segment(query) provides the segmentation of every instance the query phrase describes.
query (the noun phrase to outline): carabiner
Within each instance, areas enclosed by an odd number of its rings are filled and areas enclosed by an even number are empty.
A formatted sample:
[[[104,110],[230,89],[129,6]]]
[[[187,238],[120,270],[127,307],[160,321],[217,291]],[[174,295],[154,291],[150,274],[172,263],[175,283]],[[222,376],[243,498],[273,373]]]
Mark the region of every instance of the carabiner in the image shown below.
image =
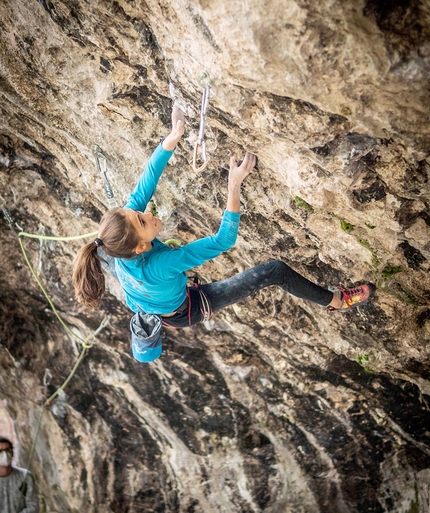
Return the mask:
[[[211,83],[209,75],[206,71],[203,71],[198,80],[199,85],[203,88],[200,117],[200,124],[198,138],[194,148],[193,161],[193,171],[198,172],[202,171],[207,167],[209,160],[206,153],[206,148],[204,140],[205,122],[206,115],[209,103],[210,93],[210,89]],[[201,148],[201,155],[203,164],[199,167],[197,167],[197,159],[198,149],[199,145]]]
[[[193,156],[193,170],[196,172],[200,172],[204,170],[207,166],[209,162],[209,159],[207,158],[206,151],[206,146],[204,141],[200,142],[199,143],[199,139],[195,144]],[[203,164],[199,167],[197,167],[198,147],[201,146],[201,153]]]

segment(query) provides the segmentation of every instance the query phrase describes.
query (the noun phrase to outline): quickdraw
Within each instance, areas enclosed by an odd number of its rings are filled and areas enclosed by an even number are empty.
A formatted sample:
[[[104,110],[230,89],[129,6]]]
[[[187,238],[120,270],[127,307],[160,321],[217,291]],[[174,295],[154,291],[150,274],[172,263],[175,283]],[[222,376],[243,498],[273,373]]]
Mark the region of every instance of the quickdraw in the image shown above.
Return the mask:
[[[201,312],[203,316],[203,322],[210,320],[213,314],[212,308],[210,303],[205,293],[200,289],[198,289],[199,295],[200,295],[201,305]]]
[[[14,225],[17,226],[14,222],[9,212],[3,204],[1,207],[3,214],[5,218],[8,223],[11,230],[14,235],[18,237],[18,234],[15,229]]]
[[[205,119],[209,103],[211,82],[209,74],[205,71],[203,71],[198,80],[198,84],[203,88],[200,117],[200,127],[197,141],[194,148],[193,161],[193,170],[196,172],[201,172],[207,167],[209,160],[206,153],[206,146],[204,141]],[[198,153],[198,148],[201,147],[201,159],[203,163],[200,167],[197,167]]]
[[[118,206],[111,186],[109,181],[107,177],[107,160],[101,149],[98,145],[93,145],[93,153],[95,158],[97,170],[101,176],[105,193],[108,203],[110,209],[114,208]],[[103,164],[103,167],[100,162],[101,160]]]
[[[13,220],[11,215],[7,209],[6,206],[6,202],[4,198],[0,195],[1,204],[0,207],[6,220],[7,221],[12,232],[16,237],[18,237],[18,233],[15,229],[16,226],[19,231],[21,231],[21,227],[15,222]]]

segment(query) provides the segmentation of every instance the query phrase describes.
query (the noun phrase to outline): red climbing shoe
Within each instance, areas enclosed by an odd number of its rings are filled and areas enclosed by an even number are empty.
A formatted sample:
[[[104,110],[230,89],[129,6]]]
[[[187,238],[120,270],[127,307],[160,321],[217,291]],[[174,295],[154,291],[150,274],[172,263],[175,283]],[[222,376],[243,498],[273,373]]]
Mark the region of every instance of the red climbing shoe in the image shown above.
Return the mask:
[[[328,289],[335,293],[338,293],[342,301],[341,307],[337,308],[330,306],[327,307],[329,311],[335,311],[346,312],[356,307],[361,306],[367,303],[371,295],[371,290],[369,286],[365,284],[362,285],[348,289],[344,289],[339,286],[335,288],[330,288]]]

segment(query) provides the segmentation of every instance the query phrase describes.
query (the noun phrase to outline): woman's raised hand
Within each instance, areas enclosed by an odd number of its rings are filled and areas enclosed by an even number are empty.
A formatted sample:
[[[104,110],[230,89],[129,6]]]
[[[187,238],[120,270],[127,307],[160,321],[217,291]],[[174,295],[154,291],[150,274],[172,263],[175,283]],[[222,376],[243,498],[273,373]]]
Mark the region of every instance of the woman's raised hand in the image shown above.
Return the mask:
[[[173,151],[176,145],[181,138],[184,133],[185,126],[184,119],[184,114],[175,102],[172,109],[172,113],[171,117],[172,121],[172,128],[171,132],[164,140],[162,144],[163,148],[168,151]]]
[[[243,161],[238,167],[237,165],[235,156],[233,155],[230,160],[230,166],[228,187],[227,210],[233,212],[240,213],[240,191],[242,182],[249,174],[256,164],[257,159],[256,156],[251,153],[247,152]]]
[[[185,119],[183,111],[179,107],[177,103],[175,102],[172,109],[172,113],[171,117],[172,121],[172,132],[179,140],[182,136],[184,132],[185,123]]]
[[[234,186],[240,185],[243,181],[249,174],[256,164],[257,158],[252,153],[246,152],[244,159],[240,165],[241,166],[237,166],[235,154],[234,156],[233,154],[230,160],[229,183],[229,186]]]

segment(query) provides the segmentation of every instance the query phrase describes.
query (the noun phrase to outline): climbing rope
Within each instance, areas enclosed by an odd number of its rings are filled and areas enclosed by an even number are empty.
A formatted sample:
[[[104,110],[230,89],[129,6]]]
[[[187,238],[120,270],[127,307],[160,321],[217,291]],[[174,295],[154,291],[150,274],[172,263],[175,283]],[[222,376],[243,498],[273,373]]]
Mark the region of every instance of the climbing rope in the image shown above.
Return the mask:
[[[71,372],[61,386],[48,398],[46,398],[41,411],[38,422],[35,437],[34,435],[26,468],[26,472],[22,486],[25,486],[27,478],[35,452],[36,444],[39,434],[41,428],[43,415],[46,407],[51,405],[52,400],[64,390],[76,372],[88,349],[93,346],[89,342],[98,335],[101,330],[107,326],[110,320],[110,316],[109,315],[104,318],[99,326],[90,336],[85,339],[86,344],[82,348],[81,352]],[[52,378],[52,375],[47,368],[44,375],[43,382],[45,389],[45,394]],[[17,508],[17,513],[21,512],[21,495],[19,507]],[[78,337],[75,333],[74,336]]]
[[[97,232],[93,232],[80,235],[76,236],[61,237],[53,236],[48,236],[35,234],[31,234],[26,232],[21,231],[15,235],[19,237],[24,237],[38,239],[43,240],[66,241],[78,240],[80,239],[94,237],[99,233]]]
[[[38,421],[37,426],[26,467],[26,473],[22,485],[25,488],[29,470],[35,453],[36,444],[41,428],[45,408],[50,405],[54,398],[58,396],[66,387],[75,374],[78,368],[85,356],[87,351],[93,346],[92,341],[108,324],[110,320],[109,315],[104,318],[97,329],[90,335],[84,339],[72,331],[67,325],[59,314],[56,308],[36,273],[30,261],[22,240],[23,237],[42,240],[69,241],[97,236],[97,232],[83,234],[77,236],[61,237],[32,234],[22,231],[17,223],[13,221],[12,217],[7,209],[5,205],[5,200],[0,196],[2,201],[1,208],[5,218],[9,225],[12,232],[18,239],[26,263],[32,275],[48,302],[53,312],[66,331],[81,342],[82,348],[78,358],[70,373],[62,384],[50,397],[45,399]],[[45,371],[43,382],[46,392],[53,375],[49,372]],[[17,512],[21,510],[23,495],[21,496]],[[15,228],[20,229],[19,233]]]
[[[74,366],[66,379],[63,383],[45,402],[45,406],[49,406],[54,398],[62,391],[64,390],[76,372],[85,355],[87,349],[91,348],[93,344],[89,342],[97,336],[99,332],[103,330],[109,323],[110,319],[110,315],[104,317],[98,328],[88,337],[85,340],[85,345],[83,344],[82,350]]]
[[[171,238],[165,241],[164,240],[164,244],[173,249],[183,246],[180,240]]]
[[[31,273],[48,302],[53,312],[59,321],[68,333],[77,338],[82,344],[84,348],[92,347],[87,342],[78,335],[71,330],[63,320],[59,314],[56,308],[36,273],[30,261],[22,241],[22,231],[18,236],[18,241],[20,245],[24,258]],[[35,236],[34,238],[45,237],[43,236]],[[79,236],[78,238],[83,238],[83,236]]]
[[[206,116],[209,103],[211,82],[209,74],[205,71],[203,71],[198,79],[198,84],[203,88],[200,117],[200,125],[198,137],[194,148],[193,159],[193,163],[192,167],[195,172],[201,172],[207,167],[209,160],[206,153],[206,146],[204,140],[204,135]],[[202,165],[197,168],[198,152],[199,146],[201,149],[201,155]]]
[[[48,302],[53,312],[66,331],[68,333],[80,341],[82,345],[82,352],[78,359],[78,365],[75,365],[74,369],[67,379],[64,386],[66,386],[75,372],[79,364],[82,360],[85,354],[86,350],[93,346],[89,343],[107,324],[109,317],[105,318],[97,330],[91,335],[84,339],[75,333],[69,328],[60,315],[36,273],[31,263],[23,243],[22,238],[24,237],[45,240],[68,241],[81,239],[96,236],[97,232],[68,237],[61,237],[30,234],[21,230],[17,233],[15,227],[21,228],[13,221],[12,217],[6,208],[4,200],[1,209],[12,231],[18,239],[19,244],[26,263],[32,275]],[[57,395],[55,393],[49,400],[50,400]]]

